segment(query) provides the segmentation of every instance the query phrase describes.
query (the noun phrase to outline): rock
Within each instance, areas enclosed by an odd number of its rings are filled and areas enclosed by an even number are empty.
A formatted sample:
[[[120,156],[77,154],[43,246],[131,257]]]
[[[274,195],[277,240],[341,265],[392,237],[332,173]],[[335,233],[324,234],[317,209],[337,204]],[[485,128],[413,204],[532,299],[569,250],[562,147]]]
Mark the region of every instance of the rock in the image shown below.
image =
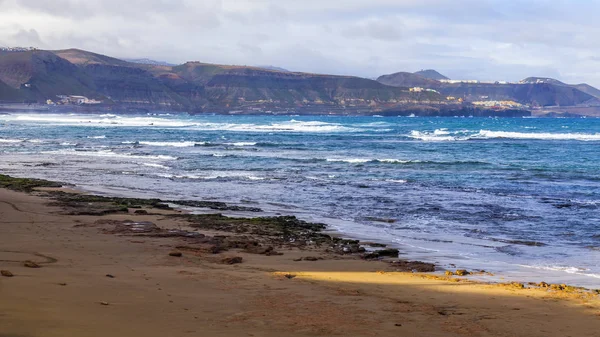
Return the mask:
[[[297,259],[293,259],[293,261],[298,262],[303,260],[303,258],[295,258]]]
[[[451,271],[445,271],[445,275],[448,276],[452,276],[455,274]]]
[[[104,306],[108,306],[110,304],[107,302],[103,301],[99,303]]]
[[[22,264],[26,267],[29,268],[41,268],[41,266],[36,263],[32,261],[26,261]]]
[[[545,282],[542,282],[537,285],[537,286],[541,288],[549,288],[550,286],[549,284]]]
[[[139,215],[148,215],[149,213],[148,211],[139,209],[140,210],[136,210],[134,213],[134,214]]]
[[[402,271],[407,272],[435,272],[435,266],[434,264],[418,261],[411,261],[399,260],[390,262],[390,265]]]
[[[170,252],[169,255],[169,256],[176,257],[182,257],[183,254],[182,253],[177,251],[172,251],[174,252]]]
[[[402,327],[402,324],[398,323],[396,323],[395,326],[398,327]]]
[[[525,287],[526,286],[522,283],[516,282],[512,282],[511,285],[512,286],[519,289],[524,289]]]
[[[106,274],[106,277],[110,278],[114,278],[116,277],[110,274]]]
[[[207,250],[213,254],[218,254],[222,252],[227,250],[226,248],[220,245],[213,245]]]
[[[456,270],[455,275],[460,276],[464,276],[471,275],[469,274],[471,273],[466,270],[458,269],[460,270]]]
[[[285,274],[284,277],[288,279],[292,279],[296,277],[296,275],[292,274]]]
[[[0,273],[2,276],[7,277],[13,277],[14,275],[14,274],[7,270],[1,270]]]
[[[221,260],[222,265],[223,264],[227,264],[230,265],[242,263],[243,259],[242,257],[227,257]]]
[[[375,259],[383,257],[398,257],[399,253],[399,249],[382,249],[384,250],[379,250],[368,253],[363,256],[364,259]]]
[[[320,260],[320,258],[316,257],[308,256],[310,257],[304,257],[303,260],[306,261],[312,261],[312,262]]]

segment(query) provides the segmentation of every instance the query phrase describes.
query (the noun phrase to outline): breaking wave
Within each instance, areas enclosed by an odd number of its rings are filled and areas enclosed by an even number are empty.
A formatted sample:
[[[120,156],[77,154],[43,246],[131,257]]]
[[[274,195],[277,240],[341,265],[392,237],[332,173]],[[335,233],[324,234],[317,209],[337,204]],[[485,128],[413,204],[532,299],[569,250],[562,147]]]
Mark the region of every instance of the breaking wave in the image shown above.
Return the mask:
[[[415,130],[411,131],[408,137],[414,139],[433,142],[456,141],[496,139],[551,140],[565,140],[588,141],[600,141],[600,133],[593,134],[577,133],[526,133],[518,132],[498,131],[484,130],[474,131],[464,130],[451,132],[446,129],[437,129],[433,131],[421,131]]]
[[[70,149],[69,150],[65,150],[47,151],[42,153],[48,154],[61,155],[75,156],[96,157],[114,158],[129,159],[144,159],[165,161],[172,160],[176,160],[178,157],[174,157],[165,155],[149,155],[126,153],[118,153],[111,150],[89,151],[78,151]]]

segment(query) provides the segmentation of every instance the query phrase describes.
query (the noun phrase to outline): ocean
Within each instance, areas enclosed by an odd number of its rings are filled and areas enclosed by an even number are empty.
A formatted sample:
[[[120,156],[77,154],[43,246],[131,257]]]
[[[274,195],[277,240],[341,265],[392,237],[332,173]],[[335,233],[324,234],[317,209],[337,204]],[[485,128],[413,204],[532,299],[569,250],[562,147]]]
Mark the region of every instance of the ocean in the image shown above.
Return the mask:
[[[34,114],[0,114],[0,172],[14,176],[43,178],[71,183],[86,191],[112,195],[177,199],[214,200],[263,208],[267,215],[283,214],[326,223],[345,236],[388,243],[401,249],[403,258],[434,262],[443,268],[484,269],[497,275],[478,277],[485,280],[505,280],[558,282],[600,288],[600,119],[539,119],[364,117],[327,116],[198,116],[163,114],[126,115]]]

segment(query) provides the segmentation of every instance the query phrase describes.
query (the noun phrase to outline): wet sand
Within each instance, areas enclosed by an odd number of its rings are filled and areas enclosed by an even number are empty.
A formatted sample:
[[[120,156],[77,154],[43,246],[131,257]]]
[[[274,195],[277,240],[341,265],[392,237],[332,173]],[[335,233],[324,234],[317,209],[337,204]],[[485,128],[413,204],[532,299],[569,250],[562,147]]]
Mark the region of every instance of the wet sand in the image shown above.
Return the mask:
[[[47,205],[47,199],[22,193],[0,189],[0,269],[10,271],[15,277],[0,277],[0,337],[133,336],[413,336],[597,336],[600,329],[600,300],[596,296],[541,289],[519,289],[515,287],[443,280],[416,274],[394,272],[387,263],[333,255],[322,250],[277,249],[284,255],[267,256],[231,250],[217,254],[181,249],[182,257],[168,256],[176,247],[182,245],[182,238],[148,237],[143,238],[103,233],[95,224],[98,219],[150,221],[162,228],[185,229],[185,223],[159,215],[112,214],[103,216],[62,215],[59,207]],[[243,257],[243,264],[227,265],[218,262],[229,256]],[[317,261],[293,261],[306,255],[325,258]],[[36,262],[42,268],[26,268],[22,263],[28,260]]]

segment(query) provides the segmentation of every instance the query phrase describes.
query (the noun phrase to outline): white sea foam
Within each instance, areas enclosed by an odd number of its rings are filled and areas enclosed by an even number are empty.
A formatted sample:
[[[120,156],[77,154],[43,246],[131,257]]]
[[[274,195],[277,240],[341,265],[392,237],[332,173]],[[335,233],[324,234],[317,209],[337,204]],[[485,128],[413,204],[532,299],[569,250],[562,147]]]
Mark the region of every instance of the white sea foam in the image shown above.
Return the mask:
[[[239,147],[250,146],[254,146],[258,143],[254,142],[236,142],[234,143],[225,143],[225,145],[237,146]]]
[[[153,163],[140,163],[144,166],[150,167],[163,169],[170,170],[171,168],[167,166],[159,164]]]
[[[408,183],[407,182],[406,180],[392,179],[388,179],[384,181],[389,182],[397,183],[402,184]]]
[[[410,163],[411,161],[395,159],[385,159],[363,158],[327,158],[326,161],[329,162],[343,162],[356,164],[359,163],[374,163],[378,162],[380,163],[397,164],[401,164]]]
[[[329,162],[338,162],[357,163],[366,163],[372,161],[372,159],[358,158],[327,158],[326,161]]]
[[[432,132],[425,132],[414,130],[408,135],[412,138],[421,140],[426,141],[433,141],[437,142],[444,141],[455,141],[460,139],[454,136],[450,136],[447,130],[438,129]]]
[[[91,139],[105,139],[106,137],[105,135],[101,135],[99,136],[89,136],[86,138]]]
[[[450,132],[446,129],[437,129],[433,131],[420,131],[414,130],[410,132],[409,137],[425,141],[437,142],[452,141],[477,140],[488,139],[514,139],[537,140],[566,140],[589,141],[600,141],[600,133],[593,134],[575,133],[530,133],[503,131],[480,130],[476,131],[463,130]]]
[[[25,141],[26,140],[16,139],[4,139],[0,138],[0,143],[21,143]]]
[[[185,141],[179,142],[158,142],[144,141],[140,141],[139,144],[142,145],[152,146],[161,147],[193,147],[197,144],[194,142]]]
[[[182,179],[203,180],[207,180],[226,179],[231,178],[243,180],[250,180],[254,181],[265,180],[268,178],[251,175],[246,173],[228,172],[213,172],[202,175],[196,174],[185,174],[177,175],[161,173],[156,174],[156,176],[172,179]]]
[[[579,275],[596,278],[600,279],[600,274],[591,273],[589,269],[570,266],[555,266],[533,265],[520,265],[518,266],[529,268],[541,270],[557,271],[566,272],[566,273]]]
[[[489,139],[496,138],[519,139],[544,140],[568,140],[591,141],[600,141],[600,133],[593,134],[573,133],[528,133],[514,132],[498,131],[482,130],[471,138],[475,139],[480,138]]]
[[[198,118],[166,118],[142,116],[87,115],[81,115],[73,114],[69,115],[61,114],[25,114],[21,115],[0,115],[0,121],[13,122],[27,122],[44,123],[52,125],[93,126],[106,127],[106,126],[123,127],[144,127],[148,126],[152,127],[175,128],[190,128],[198,130],[206,130],[246,132],[296,132],[317,133],[340,132],[349,132],[360,131],[363,129],[347,127],[340,124],[315,121],[302,121],[292,120],[285,122],[281,122],[266,124],[240,123],[218,123],[206,122]]]
[[[162,161],[173,160],[178,159],[175,157],[163,155],[139,155],[128,153],[117,153],[111,150],[89,151],[77,151],[70,149],[67,150],[47,151],[42,153],[58,155],[70,155],[74,156],[95,157],[115,158],[130,159],[137,159],[158,160]]]

